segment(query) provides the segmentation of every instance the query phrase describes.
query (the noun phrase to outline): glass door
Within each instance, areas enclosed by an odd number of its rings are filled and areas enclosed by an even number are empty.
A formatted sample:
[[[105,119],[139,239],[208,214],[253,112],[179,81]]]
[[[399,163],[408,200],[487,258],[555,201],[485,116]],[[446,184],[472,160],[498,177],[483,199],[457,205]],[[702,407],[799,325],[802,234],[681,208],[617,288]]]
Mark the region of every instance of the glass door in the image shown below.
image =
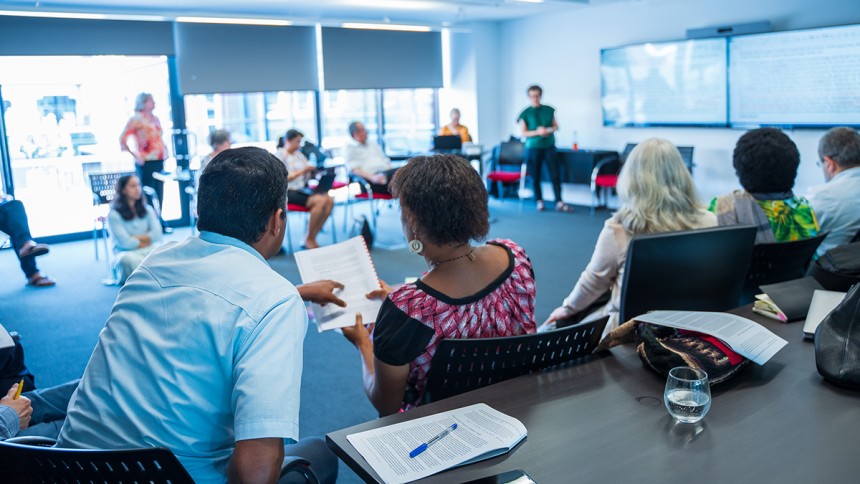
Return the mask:
[[[151,92],[156,104],[154,114],[160,119],[169,151],[172,128],[171,119],[167,59],[162,56],[28,56],[24,57],[0,57],[0,85],[5,107],[5,124],[15,197],[26,205],[32,233],[37,237],[61,235],[92,230],[94,213],[88,179],[89,172],[134,171],[132,155],[120,151],[120,135],[127,121],[134,113],[134,99],[139,92]],[[181,214],[178,184],[166,182],[163,204],[163,217],[168,220],[179,219]],[[172,172],[175,162],[170,152],[165,169]]]

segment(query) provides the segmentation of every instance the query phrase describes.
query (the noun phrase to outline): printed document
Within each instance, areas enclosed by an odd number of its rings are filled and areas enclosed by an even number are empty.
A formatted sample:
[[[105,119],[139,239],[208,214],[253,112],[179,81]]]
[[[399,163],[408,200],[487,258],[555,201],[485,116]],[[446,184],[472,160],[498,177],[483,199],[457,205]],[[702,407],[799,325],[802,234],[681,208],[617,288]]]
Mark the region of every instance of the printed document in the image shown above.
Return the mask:
[[[638,321],[685,330],[700,332],[716,337],[725,343],[734,351],[751,360],[761,366],[786,345],[787,341],[776,335],[761,325],[751,320],[733,314],[717,312],[671,311],[654,311],[634,318]]]
[[[15,345],[14,341],[9,333],[1,323],[0,326],[0,349],[16,346]]]
[[[526,437],[527,431],[520,421],[482,403],[347,436],[348,440],[386,484],[399,484],[421,479],[448,469],[490,458],[507,453]],[[414,458],[410,458],[410,452],[452,426],[455,422],[458,426]]]
[[[371,258],[363,238],[358,236],[344,242],[329,246],[297,252],[295,257],[303,284],[328,279],[342,283],[345,288],[334,293],[348,304],[345,309],[330,303],[325,306],[312,304],[316,322],[320,332],[333,329],[354,326],[357,312],[361,314],[366,324],[375,321],[381,305],[381,300],[369,300],[364,295],[380,288],[378,278]]]

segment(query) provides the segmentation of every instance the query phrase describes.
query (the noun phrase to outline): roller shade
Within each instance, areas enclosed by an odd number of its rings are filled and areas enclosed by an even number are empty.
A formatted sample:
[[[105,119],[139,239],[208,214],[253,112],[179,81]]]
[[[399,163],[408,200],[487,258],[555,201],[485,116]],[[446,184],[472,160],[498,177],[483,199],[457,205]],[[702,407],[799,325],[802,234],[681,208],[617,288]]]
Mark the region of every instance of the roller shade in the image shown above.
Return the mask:
[[[174,55],[173,29],[171,23],[165,22],[47,18],[8,16],[0,15],[0,55],[15,56],[38,55]]]
[[[198,94],[301,90],[316,90],[318,85],[315,31],[313,27],[234,25],[183,23],[175,23],[176,53],[180,90],[183,95]]]
[[[325,90],[346,89],[423,88],[443,88],[441,32],[412,32],[331,28],[322,28],[322,40]]]

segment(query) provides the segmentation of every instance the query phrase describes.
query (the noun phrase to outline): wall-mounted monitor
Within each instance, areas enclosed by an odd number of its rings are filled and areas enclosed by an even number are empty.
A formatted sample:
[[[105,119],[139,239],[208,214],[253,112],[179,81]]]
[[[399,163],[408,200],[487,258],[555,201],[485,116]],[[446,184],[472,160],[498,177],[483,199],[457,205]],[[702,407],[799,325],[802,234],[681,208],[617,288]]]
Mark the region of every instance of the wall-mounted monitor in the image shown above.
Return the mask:
[[[729,37],[729,72],[730,122],[735,127],[781,126],[786,127],[828,127],[838,125],[860,126],[860,25],[846,26]]]
[[[727,63],[726,38],[716,38],[642,44],[601,50],[602,104],[604,125],[620,127],[629,126],[708,126],[726,127],[728,122],[726,73]]]

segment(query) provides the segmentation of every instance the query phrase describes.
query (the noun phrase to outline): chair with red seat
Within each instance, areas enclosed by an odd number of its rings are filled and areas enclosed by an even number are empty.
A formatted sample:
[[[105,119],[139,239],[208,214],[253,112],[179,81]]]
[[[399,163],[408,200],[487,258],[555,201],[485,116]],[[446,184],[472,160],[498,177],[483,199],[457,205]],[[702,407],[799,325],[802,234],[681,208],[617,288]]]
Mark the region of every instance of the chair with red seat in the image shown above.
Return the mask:
[[[591,177],[591,189],[592,197],[591,214],[594,214],[595,208],[608,206],[608,195],[611,190],[615,190],[622,165],[635,147],[637,143],[628,143],[622,153],[619,157],[614,157],[606,158],[598,162],[593,169]],[[603,200],[601,204],[601,194],[603,194]]]
[[[287,203],[286,235],[287,242],[289,249],[289,254],[294,252],[292,241],[289,219],[289,214],[295,212],[308,214],[305,220],[306,231],[308,222],[309,224],[309,210],[307,206]],[[333,243],[337,243],[336,228],[332,214],[328,218],[328,222],[330,223]]]
[[[389,201],[395,199],[390,193],[376,193],[372,191],[369,183],[362,178],[355,175],[351,175],[353,181],[360,184],[363,187],[362,192],[357,194],[352,197],[352,201],[369,201],[371,208],[372,229],[375,233],[377,230],[377,217],[379,209],[374,202]],[[352,213],[352,207],[349,199],[346,207],[345,228]]]
[[[522,206],[522,197],[525,187],[525,182],[527,175],[527,166],[524,155],[524,146],[522,142],[518,141],[503,142],[494,149],[494,155],[491,168],[486,177],[487,183],[496,183],[498,188],[498,195],[500,199],[504,198],[504,186],[516,183],[518,184],[518,197]]]

